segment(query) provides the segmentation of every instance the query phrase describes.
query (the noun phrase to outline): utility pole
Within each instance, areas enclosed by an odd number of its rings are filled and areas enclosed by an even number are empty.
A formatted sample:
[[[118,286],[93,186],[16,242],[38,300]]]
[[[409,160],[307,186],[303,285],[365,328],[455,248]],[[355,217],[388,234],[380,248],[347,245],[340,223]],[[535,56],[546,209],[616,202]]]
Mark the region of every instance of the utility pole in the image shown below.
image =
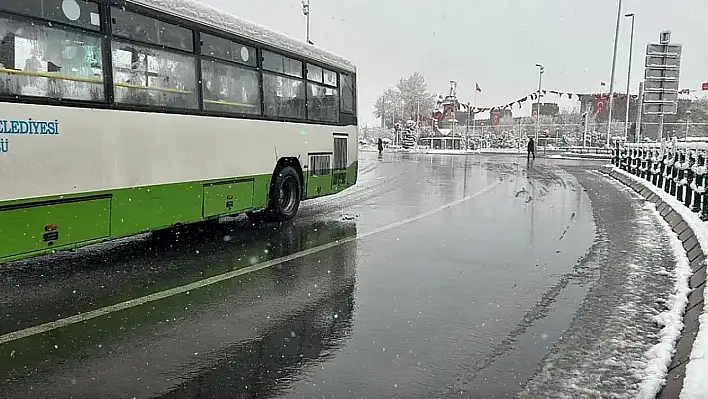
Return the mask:
[[[630,102],[631,98],[630,93],[631,69],[632,65],[633,41],[634,39],[635,17],[635,13],[629,13],[624,15],[626,17],[630,17],[632,22],[631,23],[631,31],[630,40],[629,55],[627,77],[626,93],[627,93],[626,103],[625,126],[624,137],[625,135],[625,142],[627,141],[629,124],[629,120]]]
[[[637,114],[635,139],[638,144],[640,142],[642,122],[643,107],[644,97],[644,83],[640,81],[639,86],[638,95]]]
[[[586,109],[585,115],[585,119],[583,137],[583,143],[582,145],[584,149],[586,146],[587,135],[589,127],[589,123],[591,107],[589,104]]]
[[[467,152],[468,149],[468,143],[469,131],[470,123],[469,125],[471,114],[472,114],[470,104],[468,100],[467,107],[467,111],[468,111],[466,123],[465,141],[465,145],[464,147]]]
[[[540,125],[540,115],[541,117],[540,108],[541,91],[542,85],[542,76],[544,72],[544,66],[540,64],[535,64],[535,66],[539,68],[539,78],[537,98],[536,121],[535,138],[535,142],[534,144],[537,148],[538,144]]]
[[[616,68],[616,63],[618,44],[621,17],[622,15],[622,0],[618,0],[618,6],[614,44],[612,63],[610,84],[609,91],[609,96],[608,107],[609,105],[608,116],[607,133],[606,144],[608,148],[610,144],[611,129],[612,123],[613,100],[614,94],[614,84]]]

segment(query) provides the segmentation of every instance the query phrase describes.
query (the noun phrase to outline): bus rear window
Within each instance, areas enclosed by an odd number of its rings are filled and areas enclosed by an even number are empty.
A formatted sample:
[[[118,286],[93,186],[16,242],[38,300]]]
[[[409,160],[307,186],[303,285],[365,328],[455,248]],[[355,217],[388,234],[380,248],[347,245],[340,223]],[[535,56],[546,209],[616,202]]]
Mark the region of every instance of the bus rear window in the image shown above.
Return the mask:
[[[85,29],[96,30],[100,30],[99,4],[93,2],[84,0],[2,0],[0,3],[0,10],[2,10],[63,23],[80,27]]]
[[[351,114],[355,114],[355,84],[353,75],[343,73],[340,74],[341,92],[341,112]]]

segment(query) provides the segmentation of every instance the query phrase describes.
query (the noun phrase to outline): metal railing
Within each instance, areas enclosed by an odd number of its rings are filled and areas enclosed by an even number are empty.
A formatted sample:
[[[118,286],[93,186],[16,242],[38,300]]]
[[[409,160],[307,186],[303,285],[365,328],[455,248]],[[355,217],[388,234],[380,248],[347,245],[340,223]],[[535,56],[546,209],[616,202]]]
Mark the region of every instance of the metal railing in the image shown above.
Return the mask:
[[[630,144],[621,145],[617,143],[613,151],[612,163],[617,167],[644,179],[673,196],[694,212],[698,214],[701,220],[708,221],[708,193],[706,193],[708,164],[708,142],[678,142],[675,138],[670,142],[665,140],[661,142]]]

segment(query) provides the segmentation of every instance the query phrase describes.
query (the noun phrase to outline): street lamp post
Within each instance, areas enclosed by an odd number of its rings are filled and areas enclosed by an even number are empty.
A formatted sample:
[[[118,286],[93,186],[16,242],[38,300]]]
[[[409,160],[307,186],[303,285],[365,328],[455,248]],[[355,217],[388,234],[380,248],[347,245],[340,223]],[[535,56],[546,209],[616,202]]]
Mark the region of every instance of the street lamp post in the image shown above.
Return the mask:
[[[685,138],[684,140],[687,144],[687,140],[689,131],[690,118],[691,112],[692,111],[688,110],[686,112],[686,123],[685,134]]]
[[[633,41],[634,37],[635,17],[635,13],[629,13],[624,16],[630,18],[631,18],[631,30],[629,52],[629,56],[627,76],[627,81],[626,92],[627,94],[626,103],[625,126],[624,131],[625,143],[628,136],[629,121],[630,103],[631,96],[630,95],[630,89],[631,71],[632,63]]]
[[[313,44],[310,40],[310,5],[309,0],[302,0],[302,5],[303,13],[306,17],[306,39],[308,44]]]
[[[609,90],[609,99],[608,104],[609,108],[608,112],[607,135],[606,142],[608,148],[610,144],[611,129],[612,121],[613,102],[614,92],[614,84],[616,68],[616,61],[617,55],[618,43],[620,24],[622,13],[621,14],[622,6],[622,0],[618,0],[618,6],[614,44],[612,64],[611,73],[610,85]]]
[[[537,102],[536,117],[535,141],[534,146],[538,146],[539,133],[540,127],[540,101],[541,97],[542,77],[545,67],[538,63],[534,65],[539,68],[539,77]]]

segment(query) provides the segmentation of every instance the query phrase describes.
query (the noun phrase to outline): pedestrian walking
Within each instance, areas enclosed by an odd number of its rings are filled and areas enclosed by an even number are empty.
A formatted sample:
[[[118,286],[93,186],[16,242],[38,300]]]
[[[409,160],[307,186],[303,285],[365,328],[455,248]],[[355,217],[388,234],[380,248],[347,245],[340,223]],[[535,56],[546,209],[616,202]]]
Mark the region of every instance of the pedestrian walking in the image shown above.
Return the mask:
[[[531,159],[531,155],[535,160],[535,143],[533,139],[534,138],[530,138],[527,147],[527,159]]]

